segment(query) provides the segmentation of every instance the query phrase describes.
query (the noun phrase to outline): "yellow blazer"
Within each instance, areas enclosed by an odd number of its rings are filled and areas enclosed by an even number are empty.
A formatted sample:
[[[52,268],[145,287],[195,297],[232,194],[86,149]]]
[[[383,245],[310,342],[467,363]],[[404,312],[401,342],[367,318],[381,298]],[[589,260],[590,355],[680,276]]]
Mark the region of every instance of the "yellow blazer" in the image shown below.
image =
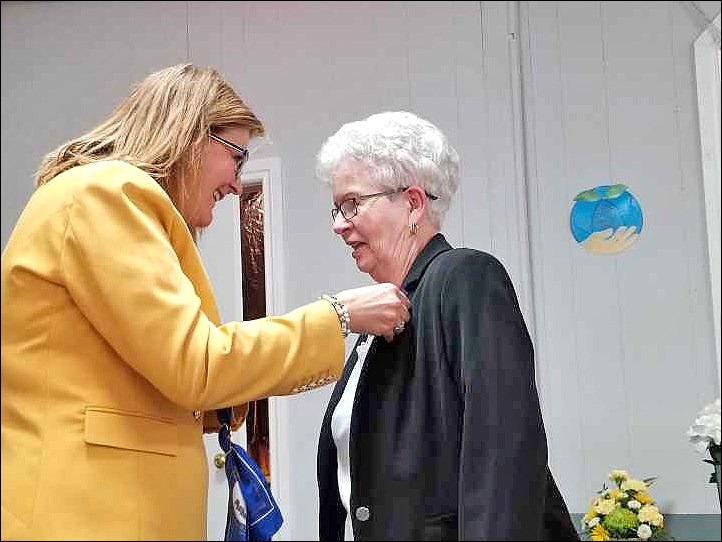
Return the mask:
[[[338,318],[329,303],[319,300],[282,316],[220,326],[214,295],[193,239],[166,193],[144,172],[122,161],[107,161],[70,169],[34,192],[2,254],[1,275],[2,403],[2,539],[179,539],[194,540],[206,538],[207,461],[203,441],[203,412],[268,396],[293,393],[335,381],[342,370],[344,346]]]

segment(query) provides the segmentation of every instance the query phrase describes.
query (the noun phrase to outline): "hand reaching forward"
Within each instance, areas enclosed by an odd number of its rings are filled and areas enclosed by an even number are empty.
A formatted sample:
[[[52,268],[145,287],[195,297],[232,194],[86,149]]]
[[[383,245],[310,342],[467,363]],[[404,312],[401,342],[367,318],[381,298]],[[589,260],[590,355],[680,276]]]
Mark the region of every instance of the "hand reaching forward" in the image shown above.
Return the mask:
[[[345,305],[350,317],[350,329],[354,332],[380,336],[384,336],[387,341],[392,341],[395,334],[401,332],[410,317],[410,303],[406,295],[395,285],[388,283],[382,283],[343,291],[335,295],[339,301]]]

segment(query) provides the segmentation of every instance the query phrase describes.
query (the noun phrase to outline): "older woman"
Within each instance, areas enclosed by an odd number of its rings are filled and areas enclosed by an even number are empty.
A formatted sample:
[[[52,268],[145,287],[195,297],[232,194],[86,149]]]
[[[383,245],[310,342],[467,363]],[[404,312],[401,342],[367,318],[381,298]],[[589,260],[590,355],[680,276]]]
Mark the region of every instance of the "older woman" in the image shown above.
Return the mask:
[[[397,284],[410,296],[413,316],[407,325],[396,326],[397,337],[391,342],[360,338],[331,397],[322,424],[318,453],[320,540],[358,540],[548,540],[579,539],[547,464],[547,442],[535,383],[533,350],[512,284],[502,264],[491,255],[472,249],[452,249],[439,230],[458,183],[458,155],[435,125],[408,112],[386,112],[344,125],[326,141],[318,155],[318,176],[331,185],[333,193],[333,229],[350,248],[358,269],[380,282]]]

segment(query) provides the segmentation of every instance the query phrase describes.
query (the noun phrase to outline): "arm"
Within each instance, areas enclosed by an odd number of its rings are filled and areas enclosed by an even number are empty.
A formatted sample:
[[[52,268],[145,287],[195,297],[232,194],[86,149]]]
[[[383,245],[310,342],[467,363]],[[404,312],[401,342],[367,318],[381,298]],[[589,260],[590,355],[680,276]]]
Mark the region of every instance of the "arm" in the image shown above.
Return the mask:
[[[514,540],[539,538],[544,504],[545,474],[547,459],[546,441],[534,379],[533,350],[511,282],[502,265],[489,255],[468,250],[466,257],[454,260],[443,289],[442,310],[449,360],[460,365],[459,372],[463,399],[459,483],[459,536],[461,540]]]
[[[326,301],[317,301],[284,315],[246,322],[214,323],[215,305],[210,287],[195,246],[184,222],[160,187],[140,170],[119,162],[99,164],[95,174],[100,179],[86,181],[67,208],[68,218],[63,244],[62,273],[66,287],[79,309],[119,356],[171,400],[190,409],[211,409],[273,395],[291,393],[318,382],[335,380],[342,369],[344,344],[339,331],[339,321],[332,307]]]

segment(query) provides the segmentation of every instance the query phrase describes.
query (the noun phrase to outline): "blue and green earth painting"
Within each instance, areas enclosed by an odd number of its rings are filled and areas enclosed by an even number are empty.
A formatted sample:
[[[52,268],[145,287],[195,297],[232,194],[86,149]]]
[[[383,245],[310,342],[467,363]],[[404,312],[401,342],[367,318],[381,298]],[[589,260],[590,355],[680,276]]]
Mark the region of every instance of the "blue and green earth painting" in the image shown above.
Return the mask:
[[[581,192],[575,197],[570,216],[570,230],[576,242],[591,252],[599,254],[614,254],[624,251],[638,239],[643,227],[643,215],[639,203],[624,184],[602,185]]]

